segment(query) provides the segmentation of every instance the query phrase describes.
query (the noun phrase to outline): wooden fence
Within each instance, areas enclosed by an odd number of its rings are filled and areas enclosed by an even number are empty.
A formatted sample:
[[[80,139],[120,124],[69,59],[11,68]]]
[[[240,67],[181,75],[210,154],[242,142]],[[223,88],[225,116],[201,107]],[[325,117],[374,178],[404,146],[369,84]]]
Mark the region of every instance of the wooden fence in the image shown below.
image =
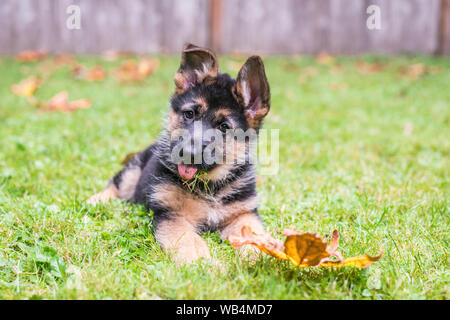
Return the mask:
[[[178,52],[185,41],[211,47],[223,53],[229,53],[234,51],[273,54],[316,53],[323,51],[346,54],[371,52],[392,54],[399,53],[450,54],[450,0],[154,0],[0,0],[0,53],[13,53],[28,49],[45,50],[53,52],[98,53],[108,50],[127,51],[142,53],[167,52]],[[380,7],[380,30],[369,30],[366,24],[369,15],[366,10],[372,4]],[[66,24],[68,18],[67,7],[76,4],[80,9],[80,29],[69,29]]]

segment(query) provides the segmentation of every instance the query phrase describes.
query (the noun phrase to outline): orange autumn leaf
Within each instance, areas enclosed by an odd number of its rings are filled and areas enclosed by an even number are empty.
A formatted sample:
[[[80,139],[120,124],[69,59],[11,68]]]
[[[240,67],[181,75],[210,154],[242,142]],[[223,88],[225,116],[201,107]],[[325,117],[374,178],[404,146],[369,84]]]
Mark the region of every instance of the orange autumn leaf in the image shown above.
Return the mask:
[[[337,267],[348,266],[360,268],[365,268],[371,265],[372,263],[377,261],[382,257],[383,251],[381,248],[377,256],[371,256],[366,254],[366,255],[348,258],[344,259],[342,262],[338,261],[328,261],[324,262],[319,266],[324,267]]]
[[[88,69],[84,67],[79,65],[75,65],[73,68],[73,74],[78,78],[83,79],[87,81],[103,81],[106,76],[106,73],[104,69],[100,66],[95,66],[90,69]]]
[[[416,63],[418,64],[413,64],[407,67],[400,68],[399,70],[399,74],[408,78],[412,80],[416,80],[423,75],[428,72],[427,68],[424,64],[420,63]]]
[[[88,81],[101,81],[105,79],[106,73],[102,67],[98,66],[95,66],[89,70],[84,78]]]
[[[62,91],[51,98],[48,103],[43,105],[41,109],[48,111],[56,111],[71,112],[75,110],[80,109],[89,108],[91,104],[90,100],[85,99],[81,99],[70,102],[69,103],[67,91]]]
[[[275,257],[281,260],[287,260],[288,256],[284,253],[285,249],[284,244],[280,240],[274,239],[271,235],[267,233],[263,234],[255,234],[249,226],[245,226],[241,228],[241,233],[239,236],[235,236],[231,235],[227,240],[235,247],[240,247],[244,245],[250,244],[256,246],[262,251],[267,254]]]
[[[114,76],[120,80],[125,82],[132,81],[140,81],[146,77],[147,77],[153,73],[159,65],[159,60],[155,59],[151,59],[143,58],[138,61],[134,60],[128,60],[123,62],[119,68],[114,71]]]
[[[48,53],[43,51],[39,51],[28,50],[24,51],[23,51],[16,55],[16,59],[22,62],[32,62],[36,61],[41,60],[48,56]]]
[[[382,71],[383,67],[383,65],[379,63],[372,63],[374,64],[364,62],[362,61],[358,61],[356,64],[356,69],[362,74],[367,74],[376,73]]]
[[[28,97],[34,94],[34,93],[41,83],[39,79],[33,76],[31,76],[21,81],[17,84],[13,84],[11,87],[11,91],[15,94],[19,96],[23,96]]]
[[[90,107],[91,103],[91,101],[87,99],[77,99],[79,100],[75,100],[69,103],[70,109],[71,107],[71,112],[72,110],[81,109],[85,109]]]
[[[337,267],[348,266],[364,268],[381,258],[382,254],[382,249],[377,256],[372,256],[366,255],[344,259],[340,253],[336,251],[339,240],[339,234],[337,230],[334,230],[329,245],[318,234],[308,233],[301,233],[294,230],[286,229],[282,232],[286,237],[284,244],[279,240],[275,239],[268,233],[260,234],[253,232],[249,226],[244,226],[241,231],[241,235],[237,236],[230,236],[228,239],[233,246],[238,247],[246,244],[250,244],[255,246],[265,253],[282,260],[289,260],[295,265],[299,267],[309,267],[313,266],[328,267]],[[338,260],[330,260],[330,257],[334,257]]]
[[[156,69],[159,65],[159,60],[153,59],[141,59],[138,64],[137,67],[137,73],[138,73],[140,77],[146,77],[152,74]]]
[[[285,252],[291,262],[297,266],[315,266],[319,265],[322,261],[331,255],[326,251],[327,243],[320,238],[317,234],[307,233],[299,234],[301,233],[286,233],[286,229],[282,234],[287,236],[284,244],[285,246]]]
[[[334,57],[325,52],[322,52],[316,56],[316,62],[319,64],[326,65],[330,65],[334,63],[335,59]]]
[[[74,68],[79,65],[78,64],[78,63],[73,56],[74,55],[68,54],[57,54],[56,56],[55,54],[53,61],[55,65],[60,66],[69,66],[73,68]]]

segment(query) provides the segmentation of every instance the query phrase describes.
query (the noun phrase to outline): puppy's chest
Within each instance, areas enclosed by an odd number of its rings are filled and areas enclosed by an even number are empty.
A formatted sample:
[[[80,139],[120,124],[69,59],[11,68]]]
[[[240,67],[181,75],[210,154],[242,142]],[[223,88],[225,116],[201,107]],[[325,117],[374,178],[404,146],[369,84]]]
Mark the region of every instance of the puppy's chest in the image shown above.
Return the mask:
[[[219,192],[213,197],[203,197],[193,194],[187,190],[179,186],[168,184],[163,184],[155,188],[152,198],[160,203],[173,214],[178,217],[182,217],[194,225],[201,225],[216,228],[228,223],[228,221],[241,214],[256,209],[257,205],[256,201],[256,197],[243,201],[239,201],[223,204],[222,199],[227,195],[226,190]]]

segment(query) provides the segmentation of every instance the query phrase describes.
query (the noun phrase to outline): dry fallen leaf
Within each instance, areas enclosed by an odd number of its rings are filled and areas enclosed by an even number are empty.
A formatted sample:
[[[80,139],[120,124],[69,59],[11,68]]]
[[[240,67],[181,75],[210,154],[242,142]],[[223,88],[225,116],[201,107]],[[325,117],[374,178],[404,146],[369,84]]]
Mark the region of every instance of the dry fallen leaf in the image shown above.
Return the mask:
[[[383,65],[379,63],[367,63],[362,61],[359,61],[356,63],[356,67],[358,71],[362,74],[367,74],[376,73],[382,71],[383,67]]]
[[[28,51],[23,51],[21,52],[16,55],[16,59],[22,62],[32,62],[37,61],[43,59],[48,56],[48,53],[43,51],[39,51],[27,50]]]
[[[123,62],[119,68],[114,71],[114,76],[120,80],[125,82],[132,81],[140,81],[146,77],[150,75],[156,70],[159,65],[159,60],[143,58],[138,61],[134,60],[128,60]]]
[[[51,98],[48,103],[44,104],[42,107],[43,110],[50,111],[56,111],[71,112],[75,110],[80,109],[89,108],[91,104],[90,100],[85,99],[81,99],[70,102],[69,103],[67,91],[62,91]]]
[[[285,248],[283,243],[279,240],[275,239],[268,233],[262,234],[255,234],[249,226],[244,226],[241,230],[241,236],[229,236],[228,241],[235,247],[240,247],[244,245],[249,244],[254,245],[267,254],[275,257],[282,260],[287,260],[288,258],[285,252]]]
[[[159,60],[153,59],[141,59],[138,64],[137,68],[137,72],[140,77],[146,77],[152,74],[156,69],[159,65]]]
[[[28,97],[34,94],[34,93],[39,86],[40,86],[41,82],[37,77],[32,76],[23,80],[17,84],[13,84],[11,88],[11,91],[15,94],[19,96],[23,96]]]
[[[57,54],[56,56],[55,54],[53,61],[55,65],[60,66],[69,66],[73,68],[74,68],[79,65],[78,64],[78,63],[73,56],[74,55],[68,54]]]
[[[333,64],[335,60],[335,58],[327,53],[326,52],[322,52],[316,56],[316,61],[318,64],[329,65]]]
[[[416,80],[423,75],[428,72],[427,68],[424,64],[420,63],[416,63],[418,64],[413,64],[407,67],[404,67],[399,69],[399,74],[403,76],[407,77],[412,80]]]
[[[104,69],[100,66],[95,66],[90,69],[88,69],[84,67],[79,65],[75,65],[73,68],[73,73],[76,78],[85,79],[83,80],[90,81],[103,81],[106,76],[106,73]]]
[[[336,251],[339,240],[338,230],[334,230],[329,245],[317,234],[309,233],[301,233],[294,230],[286,229],[282,232],[286,237],[284,244],[279,240],[275,239],[268,233],[262,234],[257,234],[253,232],[249,226],[243,226],[240,236],[229,236],[228,241],[235,247],[239,247],[246,244],[250,244],[255,246],[265,253],[282,260],[289,260],[295,265],[299,267],[311,267],[309,266],[332,267],[351,266],[361,268],[365,268],[382,257],[382,249],[377,256],[371,256],[367,255],[348,258],[344,259],[340,253]],[[329,260],[333,256],[338,260]]]

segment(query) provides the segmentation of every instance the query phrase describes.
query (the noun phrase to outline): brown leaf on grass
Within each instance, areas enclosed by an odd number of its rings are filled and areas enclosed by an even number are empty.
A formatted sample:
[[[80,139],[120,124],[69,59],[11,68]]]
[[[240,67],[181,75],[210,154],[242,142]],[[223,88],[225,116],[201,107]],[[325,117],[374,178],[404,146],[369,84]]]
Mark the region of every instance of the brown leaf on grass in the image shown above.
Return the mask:
[[[319,64],[326,65],[330,65],[334,63],[335,59],[334,57],[325,52],[322,52],[316,56],[316,62]]]
[[[138,61],[134,60],[128,60],[123,62],[120,67],[115,70],[113,74],[117,78],[121,81],[126,82],[134,81],[136,82],[140,81],[149,76],[158,68],[159,64],[159,60],[155,59],[142,58]]]
[[[368,74],[377,73],[383,70],[383,65],[379,63],[367,63],[363,61],[358,61],[356,64],[356,69],[362,74]]]
[[[284,229],[283,234],[286,238],[284,245],[280,240],[274,239],[269,233],[261,234],[257,234],[253,232],[249,226],[243,226],[240,236],[231,236],[227,239],[233,246],[238,247],[246,244],[250,244],[255,246],[265,253],[282,260],[289,260],[295,265],[299,267],[309,267],[313,266],[328,267],[332,267],[351,266],[361,268],[365,268],[382,257],[382,249],[377,256],[372,256],[366,255],[344,259],[340,253],[336,251],[339,240],[338,230],[334,230],[329,245],[318,234],[308,233],[301,233],[297,231],[289,229]],[[329,260],[333,256],[338,260]]]
[[[345,258],[342,262],[338,261],[326,261],[322,262],[321,267],[340,267],[345,266],[361,268],[365,268],[371,265],[373,262],[377,262],[382,257],[383,251],[380,247],[380,250],[377,256],[364,255],[355,257],[347,258]]]
[[[244,245],[250,244],[255,246],[265,253],[281,260],[287,260],[288,258],[284,251],[285,251],[284,244],[279,240],[273,238],[269,233],[261,234],[255,234],[249,226],[245,226],[241,228],[241,233],[239,236],[235,236],[231,235],[227,240],[235,247],[240,247]]]
[[[85,79],[83,80],[90,81],[102,81],[104,80],[106,76],[106,72],[105,71],[102,67],[97,65],[91,68],[92,69],[87,69],[87,68],[77,64],[73,68],[73,73],[76,78]]]
[[[142,78],[146,77],[150,75],[158,68],[159,64],[159,60],[155,59],[151,59],[143,58],[145,59],[140,59],[138,64],[137,67],[137,71],[138,75]]]
[[[420,63],[416,63],[418,64],[413,64],[407,67],[403,67],[398,70],[399,74],[408,78],[412,80],[416,80],[428,72],[427,68],[424,64]]]
[[[28,97],[34,94],[34,93],[39,86],[40,86],[41,82],[37,77],[31,76],[21,81],[17,84],[13,84],[11,87],[11,91],[15,94],[19,96],[23,96]]]
[[[41,75],[45,77],[49,76],[53,74],[55,70],[59,69],[59,68],[67,66],[73,69],[78,68],[79,66],[77,62],[73,57],[73,56],[65,54],[58,54],[60,55],[55,55],[53,59],[48,59],[44,60],[37,65],[37,69]]]
[[[327,243],[321,239],[319,235],[311,233],[300,233],[287,229],[282,234],[286,236],[285,244],[285,252],[291,262],[297,266],[318,266],[322,261],[330,256],[326,249],[327,247]]]
[[[27,50],[21,52],[16,55],[16,59],[22,62],[32,62],[44,59],[45,58],[48,56],[48,53],[44,51],[39,51]]]
[[[81,99],[70,102],[69,103],[67,91],[62,91],[51,98],[48,103],[42,105],[42,109],[46,111],[54,111],[71,112],[75,110],[80,109],[89,108],[91,104],[90,100],[85,99]]]
[[[79,65],[78,64],[78,63],[73,56],[74,55],[68,54],[57,54],[56,56],[55,54],[53,61],[55,65],[60,66],[68,66],[74,68]]]

